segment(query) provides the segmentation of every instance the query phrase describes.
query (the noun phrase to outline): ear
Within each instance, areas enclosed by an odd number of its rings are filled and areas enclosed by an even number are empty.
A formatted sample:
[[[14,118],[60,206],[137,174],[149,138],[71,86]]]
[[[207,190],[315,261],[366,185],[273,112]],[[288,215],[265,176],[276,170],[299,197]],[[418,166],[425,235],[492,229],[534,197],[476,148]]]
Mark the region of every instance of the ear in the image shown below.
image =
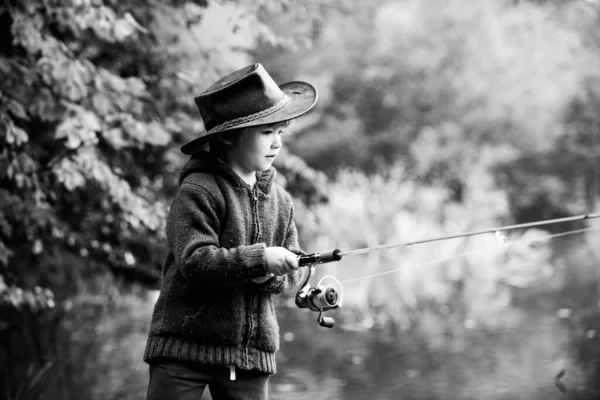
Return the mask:
[[[227,132],[223,134],[218,136],[218,140],[223,143],[227,145],[231,145],[233,143],[234,139],[233,134],[232,136],[231,132]]]

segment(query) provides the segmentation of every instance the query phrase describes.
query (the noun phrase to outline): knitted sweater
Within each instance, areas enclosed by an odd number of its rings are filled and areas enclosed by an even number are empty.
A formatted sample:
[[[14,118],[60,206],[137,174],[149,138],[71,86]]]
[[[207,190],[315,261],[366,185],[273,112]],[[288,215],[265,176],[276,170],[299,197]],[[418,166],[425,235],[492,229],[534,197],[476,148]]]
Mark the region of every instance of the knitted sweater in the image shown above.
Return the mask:
[[[184,167],[180,176],[180,186],[169,213],[166,229],[169,250],[163,265],[161,291],[154,309],[144,359],[148,363],[158,359],[170,359],[225,366],[234,366],[246,370],[256,370],[272,374],[276,372],[275,355],[279,348],[279,329],[274,306],[273,295],[289,290],[300,283],[302,276],[301,270],[257,284],[250,280],[267,275],[265,249],[269,246],[282,246],[298,254],[303,254],[299,247],[292,202],[288,193],[273,181],[276,173],[274,168],[258,174],[254,189],[245,183],[230,167],[209,153],[199,152],[194,155]]]

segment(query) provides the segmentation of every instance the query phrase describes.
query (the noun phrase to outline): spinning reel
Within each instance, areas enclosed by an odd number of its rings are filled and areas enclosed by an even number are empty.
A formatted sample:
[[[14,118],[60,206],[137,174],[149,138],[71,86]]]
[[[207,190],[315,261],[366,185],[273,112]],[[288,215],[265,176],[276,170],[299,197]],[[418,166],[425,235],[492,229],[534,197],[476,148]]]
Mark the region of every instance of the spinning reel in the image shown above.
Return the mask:
[[[317,321],[322,327],[332,328],[335,322],[333,318],[323,316],[324,312],[330,310],[341,307],[342,296],[340,295],[335,287],[328,285],[321,285],[322,280],[315,286],[311,286],[309,281],[314,271],[315,266],[318,264],[341,260],[340,250],[337,249],[321,253],[315,253],[298,257],[299,266],[309,266],[309,270],[308,275],[295,297],[295,304],[300,308],[306,308],[319,313]]]

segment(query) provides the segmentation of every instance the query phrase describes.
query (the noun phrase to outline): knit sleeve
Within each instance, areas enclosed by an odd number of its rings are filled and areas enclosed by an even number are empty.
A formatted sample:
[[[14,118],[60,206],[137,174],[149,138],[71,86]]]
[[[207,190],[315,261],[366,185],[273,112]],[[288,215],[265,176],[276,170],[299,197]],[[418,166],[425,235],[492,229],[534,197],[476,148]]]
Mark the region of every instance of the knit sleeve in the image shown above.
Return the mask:
[[[273,293],[280,293],[288,291],[299,285],[301,283],[306,268],[302,267],[295,271],[281,276],[275,276],[269,280],[261,284],[256,285],[258,290]],[[291,205],[290,216],[286,231],[286,235],[282,246],[294,253],[298,255],[304,255],[306,253],[300,249],[297,230],[294,220],[295,214],[293,204]]]
[[[244,283],[267,274],[266,266],[265,247],[264,243],[242,246],[231,249],[219,247],[219,238],[220,224],[218,215],[219,201],[206,189],[200,186],[188,183],[183,183],[171,207],[167,224],[167,237],[170,248],[174,255],[176,264],[184,278],[196,284],[208,284],[222,286],[231,286]]]

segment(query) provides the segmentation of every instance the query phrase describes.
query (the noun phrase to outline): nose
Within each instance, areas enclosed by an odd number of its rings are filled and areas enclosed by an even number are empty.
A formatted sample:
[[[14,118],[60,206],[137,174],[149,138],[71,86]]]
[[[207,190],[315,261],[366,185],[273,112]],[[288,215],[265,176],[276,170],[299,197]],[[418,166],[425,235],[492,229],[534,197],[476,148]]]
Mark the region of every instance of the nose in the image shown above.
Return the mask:
[[[282,147],[282,142],[281,135],[277,134],[275,134],[272,143],[271,148],[274,149],[278,149]]]

